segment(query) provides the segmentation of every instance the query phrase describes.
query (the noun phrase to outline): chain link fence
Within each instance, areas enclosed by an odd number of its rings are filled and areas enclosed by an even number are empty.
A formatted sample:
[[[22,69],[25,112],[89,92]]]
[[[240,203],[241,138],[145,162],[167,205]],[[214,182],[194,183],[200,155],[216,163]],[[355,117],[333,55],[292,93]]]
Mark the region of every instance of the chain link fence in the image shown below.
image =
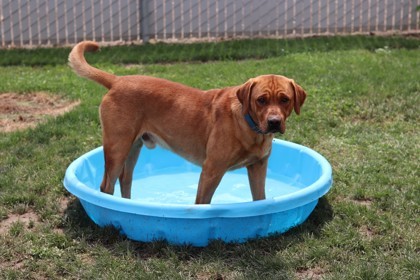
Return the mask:
[[[0,11],[0,47],[52,46],[73,44],[82,40],[93,40],[103,42],[128,42],[206,40],[217,38],[264,37],[283,38],[293,36],[300,37],[304,36],[346,34],[363,34],[388,32],[405,33],[418,33],[420,23],[419,0],[251,0],[97,0],[1,0]]]

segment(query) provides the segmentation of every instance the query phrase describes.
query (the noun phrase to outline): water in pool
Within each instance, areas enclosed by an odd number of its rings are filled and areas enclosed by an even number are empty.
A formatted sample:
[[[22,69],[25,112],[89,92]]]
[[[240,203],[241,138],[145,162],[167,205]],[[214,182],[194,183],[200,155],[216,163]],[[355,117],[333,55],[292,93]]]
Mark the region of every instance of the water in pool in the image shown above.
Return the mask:
[[[139,178],[134,178],[132,185],[132,199],[137,201],[150,203],[177,204],[193,204],[195,200],[200,173],[196,172],[186,172],[184,173],[160,174]],[[248,181],[248,177],[246,173],[227,173],[223,178],[215,193],[212,200],[212,204],[235,203],[252,201],[252,198]],[[301,187],[284,176],[283,178],[266,178],[266,197],[275,197],[291,193],[300,189]],[[121,196],[119,183],[115,189],[115,196]]]

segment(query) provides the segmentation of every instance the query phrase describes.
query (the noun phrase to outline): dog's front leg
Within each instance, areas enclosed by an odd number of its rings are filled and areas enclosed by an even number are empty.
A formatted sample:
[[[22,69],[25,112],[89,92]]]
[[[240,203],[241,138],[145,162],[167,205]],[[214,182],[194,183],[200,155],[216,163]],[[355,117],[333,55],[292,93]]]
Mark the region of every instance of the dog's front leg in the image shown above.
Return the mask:
[[[199,181],[196,199],[195,204],[209,204],[215,191],[227,169],[222,167],[221,168],[221,164],[216,164],[212,161],[206,160],[203,166]]]
[[[252,196],[254,201],[257,200],[261,200],[265,199],[265,184],[267,169],[268,161],[268,157],[265,157],[265,158],[251,165],[247,166],[248,175]]]

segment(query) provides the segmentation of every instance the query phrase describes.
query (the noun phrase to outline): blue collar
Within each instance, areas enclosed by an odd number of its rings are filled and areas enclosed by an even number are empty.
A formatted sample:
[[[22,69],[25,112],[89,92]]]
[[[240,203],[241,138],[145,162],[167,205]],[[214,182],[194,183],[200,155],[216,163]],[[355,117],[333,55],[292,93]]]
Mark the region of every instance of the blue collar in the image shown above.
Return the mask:
[[[263,134],[261,130],[259,128],[255,121],[253,120],[249,113],[248,112],[245,116],[245,119],[248,124],[253,131],[260,134]]]

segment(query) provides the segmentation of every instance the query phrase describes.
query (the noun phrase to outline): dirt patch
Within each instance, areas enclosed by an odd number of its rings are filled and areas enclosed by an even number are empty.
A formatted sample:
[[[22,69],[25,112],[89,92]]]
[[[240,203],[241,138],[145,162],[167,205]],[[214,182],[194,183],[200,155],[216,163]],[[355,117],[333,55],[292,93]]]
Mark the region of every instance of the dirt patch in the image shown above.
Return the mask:
[[[20,222],[24,224],[25,228],[29,228],[34,226],[38,221],[39,223],[39,218],[34,212],[30,211],[29,212],[19,215],[20,214],[16,214],[8,215],[10,216],[6,219],[0,222],[0,234],[4,234],[8,232],[9,230],[15,223]]]
[[[22,223],[25,229],[33,229],[41,222],[39,217],[33,210],[29,209],[25,213],[21,214],[16,214],[16,213],[8,215],[6,219],[0,221],[0,235],[7,233],[15,223]],[[63,215],[68,207],[68,206],[71,201],[71,199],[67,197],[63,197],[58,200],[58,212]],[[53,229],[54,232],[60,234],[64,234],[63,228],[58,227]]]
[[[60,199],[58,203],[59,207],[59,213],[64,214],[65,212],[68,207],[68,206],[71,201],[72,200],[68,197],[64,197],[60,198]]]
[[[367,197],[362,198],[364,197],[359,198],[359,197],[356,198],[342,197],[343,196],[337,198],[338,203],[339,202],[343,202],[350,203],[357,205],[364,206],[368,208],[370,208],[374,202],[375,201],[371,198]]]
[[[323,268],[319,267],[313,267],[315,268],[311,268],[299,269],[296,273],[296,278],[300,280],[300,279],[304,280],[308,280],[309,279],[314,280],[323,279],[324,276],[326,272]]]
[[[364,206],[369,207],[371,206],[373,202],[372,199],[368,198],[361,198],[359,199],[353,199],[349,200],[356,204]]]
[[[30,127],[34,127],[39,123],[47,119],[48,116],[53,117],[61,115],[71,110],[81,102],[77,101],[73,101],[73,102],[65,100],[58,96],[55,96],[42,92],[23,94],[7,93],[0,94],[0,132],[10,132],[25,129]]]
[[[63,197],[58,200],[58,210],[59,214],[64,215],[67,209],[69,204],[71,203],[71,199],[68,197]],[[64,234],[64,228],[60,225],[52,230],[58,234]]]
[[[202,272],[198,274],[197,273],[196,278],[198,280],[223,280],[224,278],[220,273]]]
[[[359,229],[359,233],[366,239],[370,241],[371,240],[372,240],[375,234],[374,231],[370,228],[367,226],[365,225],[360,228]]]

